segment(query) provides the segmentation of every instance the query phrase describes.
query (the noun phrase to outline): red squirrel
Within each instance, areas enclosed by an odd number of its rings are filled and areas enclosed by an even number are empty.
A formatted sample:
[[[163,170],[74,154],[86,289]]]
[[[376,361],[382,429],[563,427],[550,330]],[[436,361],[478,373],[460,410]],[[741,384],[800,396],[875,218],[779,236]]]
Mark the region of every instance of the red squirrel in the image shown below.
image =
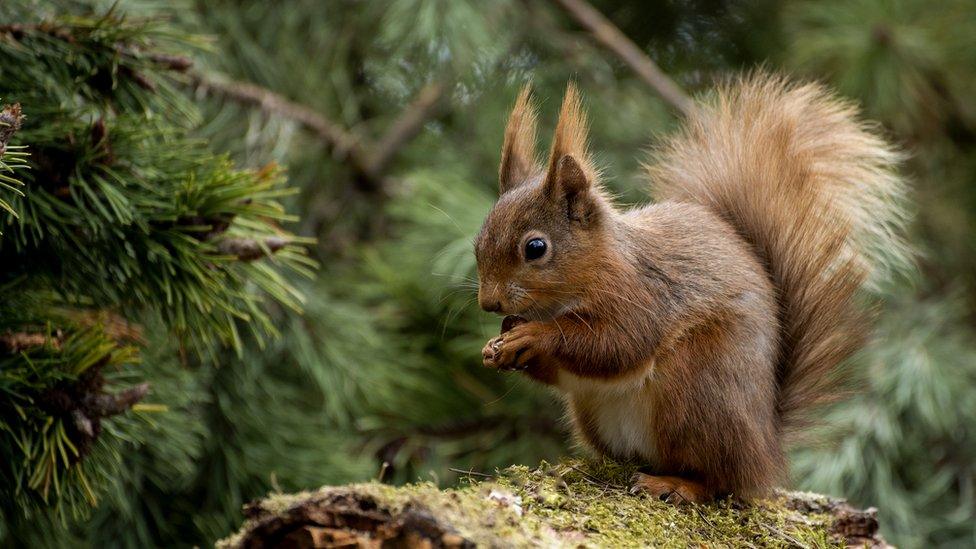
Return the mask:
[[[587,123],[576,87],[568,85],[546,165],[539,163],[535,149],[536,116],[527,87],[519,95],[506,127],[499,172],[500,195],[475,242],[479,281],[478,301],[484,310],[510,316],[501,335],[488,342],[483,351],[484,366],[523,372],[561,392],[578,439],[604,456],[646,463],[655,474],[637,473],[633,488],[671,502],[703,502],[730,495],[749,498],[764,495],[785,476],[784,444],[808,418],[810,409],[837,396],[845,362],[863,342],[870,321],[859,290],[908,259],[908,249],[903,239],[905,185],[895,172],[899,154],[858,117],[858,109],[816,84],[793,84],[778,76],[756,73],[721,86],[711,98],[698,102],[680,130],[658,147],[647,172],[654,203],[627,209],[614,205],[587,150]]]

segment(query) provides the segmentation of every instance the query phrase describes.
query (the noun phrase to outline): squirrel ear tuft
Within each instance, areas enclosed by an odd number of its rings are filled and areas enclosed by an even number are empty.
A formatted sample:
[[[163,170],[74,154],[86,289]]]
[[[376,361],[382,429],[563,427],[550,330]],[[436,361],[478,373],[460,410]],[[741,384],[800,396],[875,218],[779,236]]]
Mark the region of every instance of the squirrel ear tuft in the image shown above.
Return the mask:
[[[592,163],[587,149],[588,131],[588,125],[586,116],[582,109],[581,97],[575,85],[572,82],[568,84],[560,112],[550,153],[549,164],[547,172],[547,181],[549,185],[556,181],[559,165],[565,157],[570,156],[588,182],[592,183],[596,178],[597,172]]]
[[[511,113],[506,127],[499,171],[499,189],[501,195],[520,185],[542,171],[536,155],[536,114],[530,100],[531,88],[527,83],[521,90]]]

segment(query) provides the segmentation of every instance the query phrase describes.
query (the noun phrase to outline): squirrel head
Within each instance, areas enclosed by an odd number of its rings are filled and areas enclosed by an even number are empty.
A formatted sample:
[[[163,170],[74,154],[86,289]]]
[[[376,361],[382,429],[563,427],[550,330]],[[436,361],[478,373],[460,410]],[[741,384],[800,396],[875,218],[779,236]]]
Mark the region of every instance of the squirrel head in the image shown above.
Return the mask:
[[[488,215],[475,242],[479,279],[479,304],[486,311],[540,320],[554,317],[573,308],[581,298],[586,279],[594,264],[608,252],[609,240],[607,235],[612,206],[599,184],[598,174],[587,151],[587,123],[576,88],[571,84],[567,87],[546,168],[539,163],[535,151],[536,114],[530,102],[528,86],[521,90],[507,124],[499,172],[500,197]]]

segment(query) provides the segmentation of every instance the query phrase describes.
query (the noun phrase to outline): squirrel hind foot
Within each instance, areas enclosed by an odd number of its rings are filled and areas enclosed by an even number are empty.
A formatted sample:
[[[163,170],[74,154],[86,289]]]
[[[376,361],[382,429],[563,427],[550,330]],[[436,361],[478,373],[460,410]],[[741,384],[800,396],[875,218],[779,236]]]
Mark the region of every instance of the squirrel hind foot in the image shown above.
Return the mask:
[[[706,503],[713,499],[702,484],[685,478],[673,476],[657,476],[638,472],[632,477],[630,493],[635,494],[645,493],[656,499],[675,505],[681,505],[691,503]]]

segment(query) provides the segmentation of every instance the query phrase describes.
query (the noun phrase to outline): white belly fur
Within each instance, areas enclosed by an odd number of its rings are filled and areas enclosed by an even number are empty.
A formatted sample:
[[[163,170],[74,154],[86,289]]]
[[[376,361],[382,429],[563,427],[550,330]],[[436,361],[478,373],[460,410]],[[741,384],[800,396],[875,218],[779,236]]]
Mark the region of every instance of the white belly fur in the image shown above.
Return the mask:
[[[579,377],[560,370],[557,386],[565,393],[565,398],[571,402],[586,402],[585,406],[592,414],[598,437],[614,456],[623,458],[634,457],[650,463],[655,463],[657,455],[652,433],[652,423],[654,415],[651,387],[653,368],[652,364],[633,375],[608,381]]]

